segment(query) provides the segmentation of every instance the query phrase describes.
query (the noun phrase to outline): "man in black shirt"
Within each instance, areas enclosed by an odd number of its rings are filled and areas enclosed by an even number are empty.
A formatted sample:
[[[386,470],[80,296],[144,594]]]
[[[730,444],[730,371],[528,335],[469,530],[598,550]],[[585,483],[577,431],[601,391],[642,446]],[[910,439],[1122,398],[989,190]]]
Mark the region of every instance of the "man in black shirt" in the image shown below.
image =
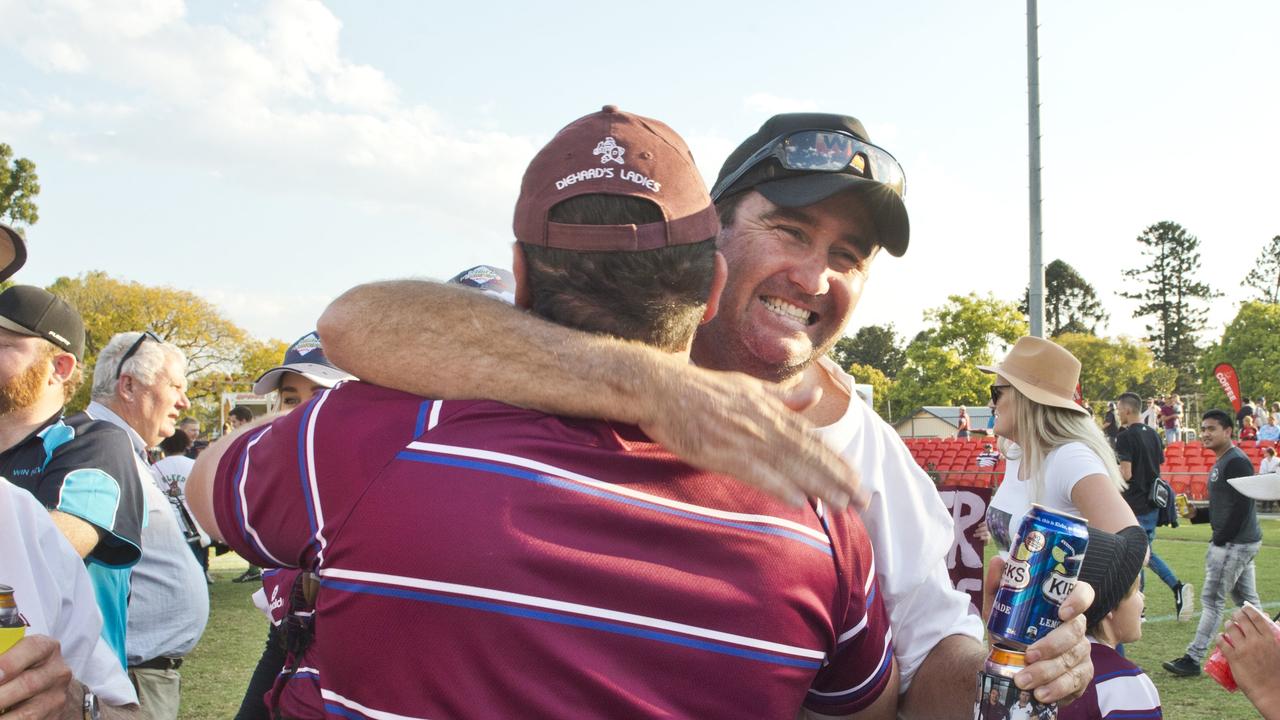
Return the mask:
[[[1213,532],[1206,558],[1206,571],[1201,598],[1203,608],[1196,635],[1184,656],[1163,664],[1164,668],[1175,675],[1191,676],[1200,674],[1200,664],[1218,631],[1226,596],[1229,591],[1238,606],[1247,601],[1255,605],[1262,604],[1256,592],[1254,559],[1261,545],[1261,533],[1257,520],[1254,501],[1231,486],[1227,479],[1254,475],[1254,468],[1247,455],[1233,444],[1231,438],[1233,419],[1227,412],[1214,409],[1204,414],[1201,425],[1201,439],[1204,446],[1214,451],[1218,458],[1210,473],[1208,482],[1210,503],[1207,519],[1204,512],[1192,512],[1192,523],[1210,522]]]
[[[1161,440],[1157,431],[1141,420],[1141,399],[1136,393],[1123,393],[1118,400],[1118,418],[1122,428],[1116,436],[1115,447],[1121,475],[1129,484],[1123,495],[1147,535],[1149,544],[1154,541],[1160,509],[1151,504],[1150,499],[1152,485],[1159,476],[1159,470],[1164,458]],[[1156,553],[1152,545],[1148,565],[1174,592],[1177,621],[1186,621],[1194,612],[1194,593],[1192,585],[1179,580],[1175,573]],[[1145,572],[1142,582],[1145,591]]]

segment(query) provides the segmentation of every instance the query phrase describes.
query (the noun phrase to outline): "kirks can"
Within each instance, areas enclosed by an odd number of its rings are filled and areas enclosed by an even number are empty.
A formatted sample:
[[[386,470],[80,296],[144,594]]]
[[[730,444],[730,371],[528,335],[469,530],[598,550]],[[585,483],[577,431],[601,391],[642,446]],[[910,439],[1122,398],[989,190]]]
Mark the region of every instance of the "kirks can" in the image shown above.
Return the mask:
[[[1025,717],[1040,720],[1053,720],[1057,718],[1057,708],[1055,703],[1046,704],[1039,702],[1031,691],[1019,689],[1014,682],[1014,676],[1025,667],[1025,657],[1022,651],[996,646],[991,649],[982,671],[978,673],[977,697],[973,716],[979,720],[994,720],[1015,717]]]
[[[25,634],[25,623],[20,614],[17,606],[13,588],[6,585],[0,585],[0,654],[4,653],[21,640]]]
[[[1023,648],[1032,644],[1059,626],[1059,608],[1074,587],[1088,544],[1087,521],[1033,504],[1024,518],[1013,543],[994,598],[988,627],[994,642],[1016,648]]]
[[[1175,495],[1175,503],[1178,515],[1183,518],[1190,516],[1188,496],[1182,492]]]

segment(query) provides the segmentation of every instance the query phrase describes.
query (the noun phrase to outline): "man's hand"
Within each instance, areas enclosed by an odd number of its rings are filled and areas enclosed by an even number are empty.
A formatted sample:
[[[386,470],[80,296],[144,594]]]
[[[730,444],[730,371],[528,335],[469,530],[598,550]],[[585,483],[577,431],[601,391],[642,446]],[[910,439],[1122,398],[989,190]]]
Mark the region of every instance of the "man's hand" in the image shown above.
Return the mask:
[[[743,374],[705,371],[681,362],[659,368],[647,380],[649,391],[636,396],[643,399],[639,425],[650,436],[690,465],[739,479],[793,505],[801,505],[809,497],[820,498],[836,510],[843,510],[850,502],[860,508],[866,504],[858,489],[858,474],[815,434],[813,426],[798,413],[817,402],[819,390],[786,390]]]
[[[1272,622],[1258,609],[1249,604],[1235,613],[1216,645],[1227,660],[1237,685],[1268,720],[1280,716],[1280,689],[1276,685],[1276,678],[1280,671],[1280,637],[1276,636]]]
[[[1082,695],[1093,677],[1090,644],[1086,636],[1086,622],[1083,614],[1094,602],[1094,591],[1088,583],[1078,580],[1072,592],[1060,607],[1059,617],[1062,622],[1059,627],[1026,649],[1027,666],[1015,676],[1015,683],[1019,688],[1033,690],[1037,700],[1045,704],[1055,702],[1066,704]],[[986,578],[984,596],[984,618],[990,618],[991,606],[1005,562],[996,556],[991,562]]]
[[[59,642],[42,635],[28,635],[0,656],[0,710],[6,719],[25,720],[69,718],[79,718],[82,714],[82,707],[76,699],[76,691],[80,686],[61,656]]]

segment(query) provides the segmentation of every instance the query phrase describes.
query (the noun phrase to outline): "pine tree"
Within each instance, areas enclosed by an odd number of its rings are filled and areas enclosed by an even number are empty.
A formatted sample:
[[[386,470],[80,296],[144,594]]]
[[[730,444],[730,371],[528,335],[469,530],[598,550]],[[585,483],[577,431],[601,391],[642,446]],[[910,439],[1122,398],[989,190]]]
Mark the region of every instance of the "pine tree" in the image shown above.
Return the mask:
[[[1194,278],[1200,268],[1199,240],[1177,223],[1166,221],[1148,227],[1137,239],[1148,264],[1142,267],[1124,270],[1122,275],[1137,282],[1137,290],[1118,293],[1122,297],[1140,302],[1133,314],[1135,318],[1150,317],[1153,321],[1146,326],[1147,338],[1157,358],[1178,371],[1178,389],[1185,392],[1193,390],[1199,383],[1194,369],[1198,357],[1197,334],[1206,327],[1207,307],[1192,307],[1192,301],[1207,301],[1222,295]]]
[[[1247,287],[1251,287],[1257,291],[1256,299],[1270,304],[1280,303],[1280,235],[1276,235],[1263,250],[1245,278],[1241,285]]]
[[[1087,281],[1068,263],[1059,259],[1051,262],[1045,269],[1045,318],[1049,337],[1055,337],[1064,333],[1097,334],[1098,326],[1109,318],[1109,314],[1104,310],[1093,286]],[[1019,310],[1025,314],[1028,312],[1028,290],[1024,294]]]

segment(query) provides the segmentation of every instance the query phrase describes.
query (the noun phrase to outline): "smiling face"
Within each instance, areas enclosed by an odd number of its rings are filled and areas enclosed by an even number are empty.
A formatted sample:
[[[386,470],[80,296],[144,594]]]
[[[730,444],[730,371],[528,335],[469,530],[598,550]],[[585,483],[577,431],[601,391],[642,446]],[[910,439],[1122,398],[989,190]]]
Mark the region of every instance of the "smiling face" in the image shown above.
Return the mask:
[[[728,264],[728,285],[722,295],[717,316],[698,331],[693,350],[694,361],[708,368],[741,371],[766,380],[780,380],[793,376],[830,349],[845,328],[861,294],[872,261],[879,248],[873,220],[856,195],[844,193],[804,208],[780,208],[752,190],[737,204],[732,223],[721,232],[718,245]]]

